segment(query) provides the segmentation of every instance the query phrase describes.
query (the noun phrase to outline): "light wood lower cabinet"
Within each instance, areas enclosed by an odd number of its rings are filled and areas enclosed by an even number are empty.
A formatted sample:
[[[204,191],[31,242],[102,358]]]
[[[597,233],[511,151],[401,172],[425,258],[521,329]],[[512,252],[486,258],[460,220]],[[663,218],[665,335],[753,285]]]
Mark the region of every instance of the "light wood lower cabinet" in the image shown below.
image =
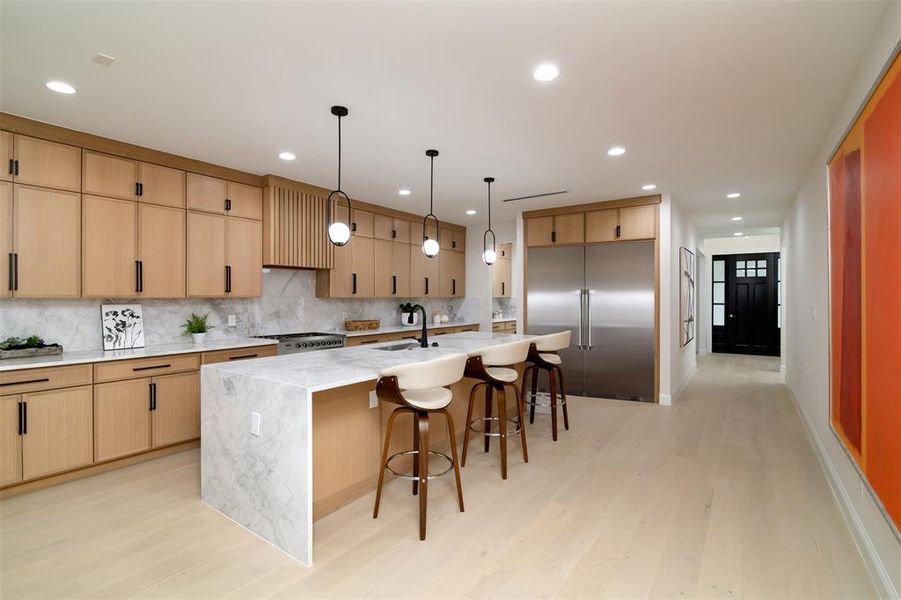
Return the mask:
[[[21,395],[13,395],[0,398],[0,486],[16,483],[22,480],[22,437],[20,416],[21,412]]]
[[[81,296],[81,194],[40,188],[15,184],[13,192],[13,245],[17,263],[16,274],[17,285],[12,296],[26,298],[73,298]]]
[[[25,411],[22,441],[22,478],[26,480],[91,464],[94,459],[91,444],[93,432],[92,421],[92,386],[79,387],[22,394],[21,399]]]
[[[186,373],[155,377],[150,381],[154,387],[154,403],[151,420],[151,446],[156,448],[198,438],[200,437],[200,377],[197,371]]]
[[[151,449],[151,378],[137,379],[99,384],[94,386],[94,458],[97,463]]]

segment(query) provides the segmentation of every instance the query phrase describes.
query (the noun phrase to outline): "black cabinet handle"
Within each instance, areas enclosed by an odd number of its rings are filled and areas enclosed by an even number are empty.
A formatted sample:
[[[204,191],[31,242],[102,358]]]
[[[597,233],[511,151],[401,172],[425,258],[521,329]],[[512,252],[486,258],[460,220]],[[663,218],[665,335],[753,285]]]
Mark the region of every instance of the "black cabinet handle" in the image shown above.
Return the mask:
[[[615,229],[615,237],[618,238],[621,236],[621,226],[619,225],[617,225]]]
[[[19,401],[17,404],[18,412],[18,435],[23,435],[24,425],[24,421],[23,417],[24,413],[23,408],[23,402]]]
[[[141,183],[137,182],[135,184],[135,194],[136,196],[140,196],[140,184]]]
[[[351,230],[352,232],[356,232],[357,230],[357,226],[356,222],[352,222],[351,225]]]
[[[143,196],[143,185],[142,181],[139,185],[139,195],[142,196]]]
[[[352,294],[357,294],[357,275],[356,273],[352,273]]]
[[[232,290],[232,279],[231,266],[226,264],[225,271],[225,292],[229,294]]]
[[[14,159],[10,158],[9,160],[8,169],[8,174],[11,175],[14,173]]]
[[[502,291],[502,297],[505,293],[505,282],[502,281],[501,283]]]
[[[365,340],[360,342],[360,345],[371,344],[380,342],[385,340],[377,339],[373,339],[369,340]]]
[[[425,294],[428,295],[429,293],[429,278],[427,277],[425,277]]]
[[[23,412],[22,423],[22,433],[23,435],[27,434],[27,402],[23,400],[22,405]]]
[[[43,383],[51,381],[49,378],[38,378],[40,379],[35,379],[20,381],[15,381],[3,383],[0,383],[0,387],[17,385],[21,385],[37,383]]]
[[[13,289],[14,291],[18,290],[18,254],[14,252],[13,257],[13,265],[14,269],[13,282]]]
[[[397,236],[396,234],[396,230],[392,229],[391,235],[392,239],[396,238]]]
[[[135,286],[136,292],[143,292],[143,265],[141,260],[135,260],[136,285]]]
[[[17,176],[19,175],[19,162],[20,161],[16,160],[14,162],[14,169],[13,174]]]
[[[14,263],[14,254],[9,252],[8,257],[8,288],[11,292],[15,289],[14,284],[14,274],[15,270]]]
[[[250,354],[235,356],[231,356],[227,359],[229,360],[237,360],[254,358],[258,356],[258,354],[254,353],[255,354]]]
[[[392,294],[395,295],[397,294],[397,277],[396,275],[392,275]]]
[[[556,243],[556,231],[552,231],[551,234],[551,239],[552,243]]]
[[[166,368],[172,367],[170,362],[165,364],[155,365],[140,367],[133,367],[133,371],[135,372],[155,369]]]
[[[149,410],[155,411],[157,407],[156,400],[156,383],[149,383],[150,406]]]
[[[452,277],[452,295],[456,295],[456,279],[453,279]]]
[[[226,200],[225,198],[225,211],[230,211],[232,207],[231,200],[227,198]]]

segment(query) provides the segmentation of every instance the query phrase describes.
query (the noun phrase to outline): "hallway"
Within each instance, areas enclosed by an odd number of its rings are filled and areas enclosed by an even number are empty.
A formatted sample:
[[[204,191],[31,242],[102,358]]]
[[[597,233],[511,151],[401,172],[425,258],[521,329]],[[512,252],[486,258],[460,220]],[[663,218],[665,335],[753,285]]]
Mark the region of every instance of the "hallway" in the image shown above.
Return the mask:
[[[430,493],[428,544],[416,537],[416,505],[407,486],[394,482],[387,486],[379,520],[372,520],[372,494],[316,523],[315,567],[308,570],[199,502],[199,451],[193,450],[1,502],[0,594],[6,599],[54,596],[103,598],[498,597],[619,597],[862,598],[876,595],[797,414],[782,384],[777,358],[709,355],[700,357],[698,372],[673,407],[582,398],[571,400],[572,429],[553,444],[545,416],[529,428],[530,464],[524,465],[513,448],[508,482],[498,477],[496,456],[473,452],[462,475],[468,512],[457,513],[450,480],[437,480]]]

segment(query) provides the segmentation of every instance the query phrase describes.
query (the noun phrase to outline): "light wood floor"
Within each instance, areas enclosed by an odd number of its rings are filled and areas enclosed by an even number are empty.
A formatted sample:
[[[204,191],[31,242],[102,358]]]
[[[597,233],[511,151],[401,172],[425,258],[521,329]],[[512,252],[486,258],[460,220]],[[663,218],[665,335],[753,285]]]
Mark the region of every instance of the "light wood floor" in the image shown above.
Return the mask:
[[[371,519],[372,494],[316,523],[315,568],[305,568],[199,502],[199,452],[194,450],[0,502],[0,595],[4,598],[90,598],[531,597],[607,597],[850,598],[875,597],[875,592],[778,373],[778,361],[766,358],[703,356],[699,371],[679,402],[671,408],[627,402],[581,399],[571,400],[572,430],[551,443],[546,415],[529,429],[530,464],[522,464],[517,443],[512,446],[509,480],[500,480],[496,453],[482,454],[474,444],[463,477],[467,513],[457,513],[450,477],[431,484],[428,540],[418,541],[416,502],[405,481],[387,485],[379,520]]]

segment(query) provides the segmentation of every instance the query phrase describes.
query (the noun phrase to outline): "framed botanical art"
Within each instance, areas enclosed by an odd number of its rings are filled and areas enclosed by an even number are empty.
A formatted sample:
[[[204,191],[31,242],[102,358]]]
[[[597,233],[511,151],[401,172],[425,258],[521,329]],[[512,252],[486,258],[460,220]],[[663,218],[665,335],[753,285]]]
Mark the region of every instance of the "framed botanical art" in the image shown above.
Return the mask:
[[[101,305],[101,314],[103,345],[104,351],[123,349],[140,348],[145,346],[142,309],[140,304]]]
[[[681,246],[680,251],[680,345],[685,347],[695,336],[696,319],[695,310],[695,254]]]
[[[901,296],[901,59],[895,56],[828,163],[830,350],[830,415],[832,428],[868,483],[872,493],[898,534],[901,522],[901,387],[897,374],[901,361],[901,313],[897,310]]]

